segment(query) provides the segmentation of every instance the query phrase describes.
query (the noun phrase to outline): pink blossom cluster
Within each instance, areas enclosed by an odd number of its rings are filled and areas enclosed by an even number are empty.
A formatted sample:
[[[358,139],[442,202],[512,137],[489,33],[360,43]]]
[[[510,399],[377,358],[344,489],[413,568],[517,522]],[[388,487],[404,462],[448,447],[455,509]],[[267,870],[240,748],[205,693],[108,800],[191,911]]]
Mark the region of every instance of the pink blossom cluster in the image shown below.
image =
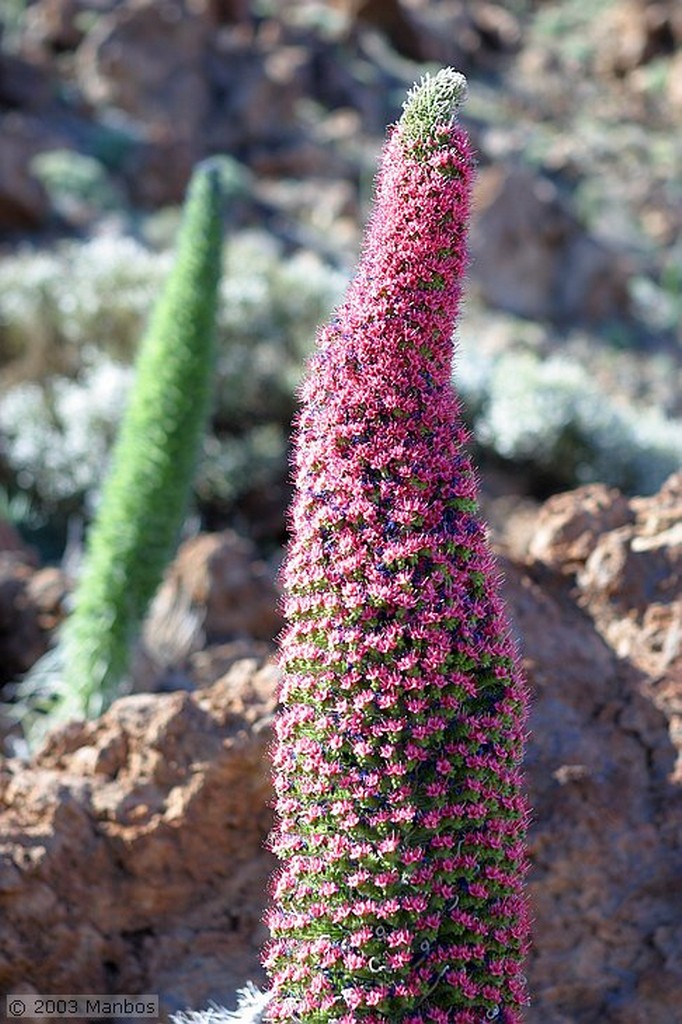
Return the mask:
[[[526,995],[523,963],[529,926],[523,888],[527,811],[520,772],[526,713],[526,693],[499,593],[499,580],[476,504],[477,487],[456,397],[451,388],[452,337],[464,271],[473,161],[465,130],[447,120],[430,125],[416,142],[397,124],[384,152],[364,254],[343,306],[320,334],[302,395],[296,450],[296,493],[285,579],[287,625],[281,643],[283,682],[274,753],[277,825],[272,844],[281,861],[269,917],[272,940],[265,957],[274,992],[267,1019],[278,1024],[428,1024],[519,1024]]]

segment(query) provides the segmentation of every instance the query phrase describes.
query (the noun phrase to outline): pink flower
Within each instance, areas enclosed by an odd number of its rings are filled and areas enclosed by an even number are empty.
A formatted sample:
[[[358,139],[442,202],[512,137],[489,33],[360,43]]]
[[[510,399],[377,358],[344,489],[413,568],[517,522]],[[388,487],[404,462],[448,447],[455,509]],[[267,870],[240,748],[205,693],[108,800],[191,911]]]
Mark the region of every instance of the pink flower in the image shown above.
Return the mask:
[[[397,833],[393,833],[380,842],[378,849],[384,853],[391,853],[396,851],[400,845],[400,839]]]
[[[404,929],[397,929],[389,933],[387,941],[390,947],[394,947],[411,944],[412,938],[409,932]]]
[[[348,988],[343,990],[341,994],[347,1006],[351,1009],[356,1009],[364,1003],[364,997],[362,991],[357,988],[352,988]]]
[[[393,1019],[409,1024],[480,1024],[482,998],[504,1005],[505,1024],[514,1024],[526,989],[519,988],[520,964],[527,944],[528,918],[523,895],[525,807],[518,767],[525,729],[526,693],[500,599],[496,569],[476,506],[476,482],[457,399],[451,388],[452,339],[466,264],[466,238],[473,165],[467,134],[451,119],[462,89],[461,76],[447,70],[416,88],[384,150],[374,210],[358,270],[344,302],[321,333],[303,386],[295,449],[295,496],[291,518],[292,537],[283,573],[287,625],[281,639],[282,688],[274,754],[277,829],[271,845],[283,863],[269,920],[274,940],[266,959],[274,997],[267,1013],[273,1022],[380,1024]]]
[[[411,954],[406,950],[401,950],[396,953],[389,955],[388,960],[389,966],[394,969],[398,969],[403,967],[410,962],[412,958]]]

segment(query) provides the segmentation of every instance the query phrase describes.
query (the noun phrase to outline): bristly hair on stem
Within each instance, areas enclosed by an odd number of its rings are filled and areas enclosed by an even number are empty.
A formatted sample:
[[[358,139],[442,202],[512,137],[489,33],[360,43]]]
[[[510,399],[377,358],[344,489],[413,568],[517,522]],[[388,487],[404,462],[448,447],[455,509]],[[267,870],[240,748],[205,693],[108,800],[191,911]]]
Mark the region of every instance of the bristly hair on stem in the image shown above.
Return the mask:
[[[467,99],[468,87],[465,75],[449,67],[441,70],[434,76],[427,74],[409,91],[403,105],[403,113],[399,122],[403,137],[408,143],[417,143],[433,133],[436,126],[452,124],[455,120],[459,109]]]

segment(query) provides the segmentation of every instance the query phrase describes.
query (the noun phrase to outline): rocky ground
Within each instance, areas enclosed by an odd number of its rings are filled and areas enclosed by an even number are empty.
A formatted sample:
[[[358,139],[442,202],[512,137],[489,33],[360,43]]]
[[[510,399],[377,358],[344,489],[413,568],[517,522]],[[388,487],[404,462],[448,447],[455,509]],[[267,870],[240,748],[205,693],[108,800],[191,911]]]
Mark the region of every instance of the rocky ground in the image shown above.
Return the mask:
[[[0,8],[0,259],[100,238],[136,239],[155,257],[171,243],[175,215],[194,162],[211,153],[228,153],[233,173],[228,231],[256,226],[277,240],[280,261],[302,251],[347,274],[355,259],[384,126],[397,118],[406,88],[426,70],[450,63],[467,73],[472,91],[463,115],[480,157],[463,341],[494,365],[509,352],[576,365],[609,396],[680,417],[682,162],[682,17],[676,0],[515,0],[509,3],[446,0],[8,0]],[[258,957],[265,934],[261,921],[272,863],[264,845],[270,824],[267,748],[277,685],[273,640],[279,628],[275,579],[286,489],[276,473],[232,515],[216,509],[180,550],[151,612],[134,668],[134,689],[99,720],[62,729],[28,760],[12,722],[0,721],[0,992],[159,992],[164,1013],[230,1000],[239,983],[263,980]],[[682,477],[675,475],[656,494],[636,499],[597,483],[536,502],[578,475],[550,449],[549,466],[503,450],[488,438],[494,456],[485,468],[484,511],[494,531],[511,610],[535,698],[527,770],[534,817],[531,841],[535,943],[528,971],[534,1000],[527,1024],[672,1024],[682,1001],[682,760]],[[70,571],[57,565],[62,551],[31,550],[2,515],[3,486],[14,494],[18,477],[0,441],[0,684],[5,690],[43,655],[68,606]],[[54,328],[39,266],[22,338],[7,327],[11,311],[0,295],[0,388],[49,373],[73,353],[73,340]],[[607,464],[626,444],[608,428]],[[282,324],[255,324],[278,348]],[[79,297],[75,316],[106,322]],[[84,331],[83,347],[109,343]],[[222,528],[229,521],[261,545]]]
[[[233,534],[201,536],[185,546],[167,577],[165,602],[157,603],[157,631],[180,591],[197,613],[207,642],[185,652],[179,691],[135,694],[119,700],[99,721],[72,724],[52,734],[29,763],[12,756],[0,765],[0,990],[32,992],[159,992],[164,1014],[214,1001],[230,1003],[236,986],[248,979],[263,981],[257,955],[265,936],[261,920],[272,862],[263,845],[270,825],[268,746],[278,680],[268,641],[277,627],[276,596],[265,565]],[[526,765],[533,809],[531,894],[535,924],[529,972],[533,1001],[527,1024],[671,1024],[682,1000],[682,908],[678,882],[682,868],[682,610],[679,585],[682,562],[682,475],[676,475],[652,498],[630,500],[598,484],[553,497],[537,511],[509,517],[496,543],[506,578],[506,593],[533,692],[532,733]],[[65,587],[37,567],[7,532],[0,595],[19,587],[25,628],[37,652],[56,618]],[[1,639],[10,646],[18,631],[16,621]]]

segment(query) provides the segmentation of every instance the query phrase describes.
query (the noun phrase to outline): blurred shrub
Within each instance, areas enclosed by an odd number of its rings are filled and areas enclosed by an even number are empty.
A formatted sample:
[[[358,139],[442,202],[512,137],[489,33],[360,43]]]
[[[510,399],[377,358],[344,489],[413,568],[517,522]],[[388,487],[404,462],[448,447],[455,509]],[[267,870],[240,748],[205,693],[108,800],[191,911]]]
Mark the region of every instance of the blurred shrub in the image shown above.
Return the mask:
[[[106,237],[64,245],[52,252],[24,253],[0,263],[0,371],[6,382],[0,396],[0,451],[10,472],[6,483],[28,489],[48,505],[69,510],[99,486],[131,378],[129,366],[148,310],[169,268],[169,258],[128,237]],[[247,494],[263,493],[286,476],[288,431],[295,404],[295,390],[318,326],[341,296],[346,278],[309,251],[287,254],[275,239],[259,231],[234,235],[226,254],[218,317],[218,352],[213,423],[195,485],[198,500],[222,516]],[[510,351],[495,359],[480,346],[465,342],[458,353],[454,377],[481,447],[512,462],[522,463],[563,488],[597,478],[632,492],[651,493],[682,460],[682,423],[605,390],[596,383],[588,367],[588,353],[581,363],[559,354],[543,361],[529,351]]]
[[[83,361],[83,352],[94,347],[120,361],[131,362],[144,319],[170,268],[170,255],[150,251],[130,237],[106,236],[91,239],[83,243],[69,242],[50,252],[24,252],[0,262],[0,366],[18,358],[29,367],[33,379],[52,372],[57,361],[63,370],[77,373]],[[50,338],[50,350],[45,352],[44,338]],[[45,365],[40,365],[39,357],[45,357]]]
[[[154,253],[129,237],[106,237],[63,245],[52,253],[24,253],[0,263],[0,368],[10,383],[0,398],[0,452],[20,483],[54,506],[98,489],[131,378],[130,365],[147,311],[169,269],[169,255]],[[294,391],[318,324],[326,317],[345,286],[345,278],[308,251],[285,256],[279,243],[263,233],[246,232],[233,238],[228,247],[219,307],[214,432],[208,435],[195,489],[203,502],[224,506],[286,474],[287,429],[295,406]]]
[[[204,441],[203,458],[196,489],[199,498],[209,504],[233,505],[248,491],[265,491],[272,482],[286,476],[288,441],[288,430],[281,424],[267,423],[250,428],[239,434],[218,437],[214,434],[207,435]]]
[[[31,499],[25,492],[11,493],[4,487],[0,486],[0,520],[10,523],[16,527],[27,529],[35,529],[41,522]]]
[[[48,506],[54,507],[63,502],[71,506],[74,498],[85,495],[99,485],[132,378],[132,368],[112,361],[100,353],[87,354],[89,362],[76,378],[59,376],[38,382],[23,382],[8,390],[0,400],[0,446],[22,489],[33,492]]]
[[[678,240],[664,257],[658,281],[646,276],[635,276],[631,283],[631,296],[637,313],[650,330],[676,333],[678,340],[682,343],[682,240]]]
[[[68,220],[83,221],[102,213],[121,209],[124,205],[122,196],[110,180],[107,170],[99,160],[72,150],[60,149],[39,153],[31,162],[30,171],[39,180],[45,189],[55,210]]]
[[[486,363],[482,356],[475,357],[473,373],[466,352],[462,360],[464,371],[456,382],[471,413],[478,442],[502,458],[534,467],[562,487],[597,480],[640,494],[651,494],[682,462],[682,420],[668,419],[655,408],[642,407],[607,393],[595,383],[586,367],[558,354],[543,361],[530,352],[510,352]]]
[[[19,42],[24,25],[26,13],[30,0],[3,0],[0,10],[0,49],[12,52]]]
[[[273,238],[262,233],[245,232],[228,247],[219,323],[222,342],[219,352],[216,418],[221,427],[232,429],[275,420],[288,426],[294,407],[293,395],[318,326],[341,296],[347,280],[343,275],[331,269],[312,253],[305,250],[286,258]]]

